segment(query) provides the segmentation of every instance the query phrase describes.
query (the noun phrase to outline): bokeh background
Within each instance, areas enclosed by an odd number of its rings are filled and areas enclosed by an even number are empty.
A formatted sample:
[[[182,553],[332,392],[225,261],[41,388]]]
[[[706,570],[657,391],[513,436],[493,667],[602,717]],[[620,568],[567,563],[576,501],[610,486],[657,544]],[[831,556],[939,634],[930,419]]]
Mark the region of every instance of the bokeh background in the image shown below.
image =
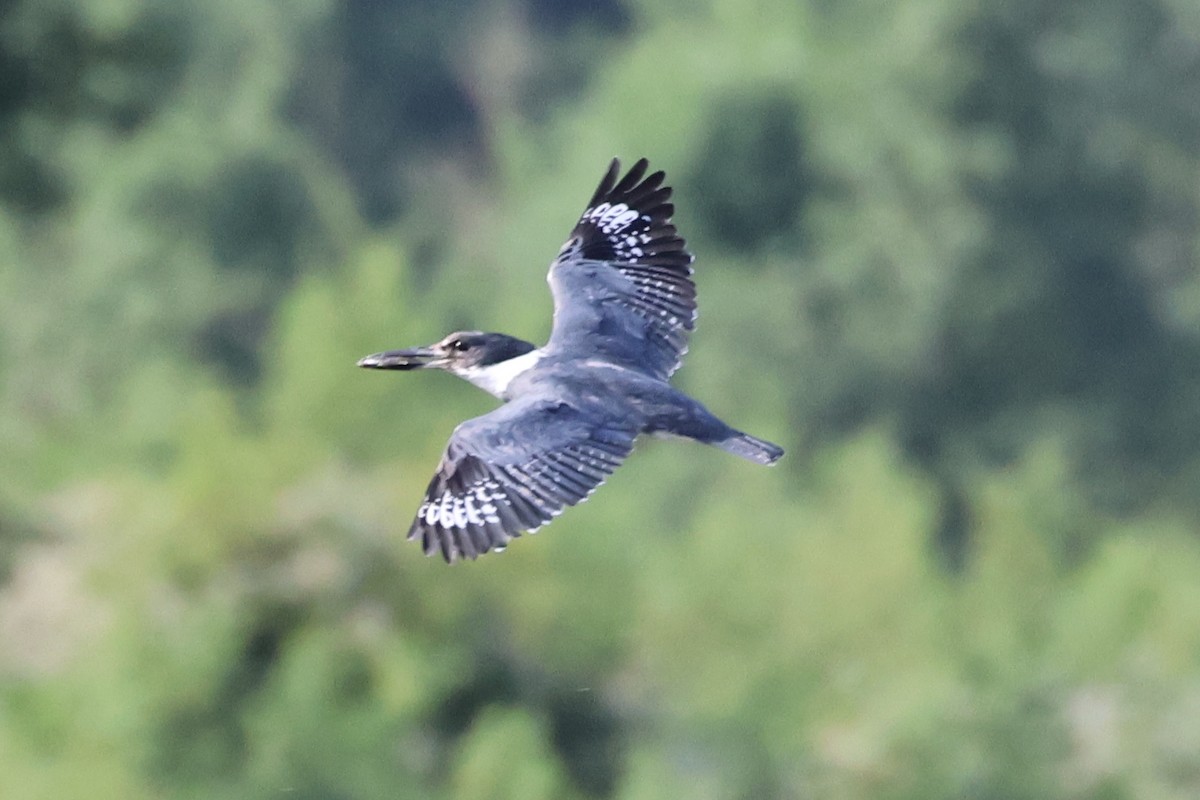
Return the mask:
[[[22,800],[181,798],[422,798],[1150,800],[1200,797],[1200,5],[1193,0],[437,0],[10,0],[0,3],[0,797]],[[433,341],[454,328],[498,329],[541,342],[550,328],[547,266],[613,155],[649,158],[676,186],[677,223],[696,253],[702,317],[678,384],[737,425],[790,449],[774,470],[683,442],[646,442],[596,497],[501,555],[450,568],[402,539],[450,430],[494,401],[448,376],[368,373],[353,367],[361,354]]]

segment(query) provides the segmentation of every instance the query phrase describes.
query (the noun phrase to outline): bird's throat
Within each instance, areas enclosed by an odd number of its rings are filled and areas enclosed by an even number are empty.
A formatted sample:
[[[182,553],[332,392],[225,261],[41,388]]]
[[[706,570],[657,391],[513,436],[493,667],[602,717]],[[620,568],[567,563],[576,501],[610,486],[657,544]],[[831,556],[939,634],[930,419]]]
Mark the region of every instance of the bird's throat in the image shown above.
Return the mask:
[[[453,370],[455,374],[480,388],[501,399],[508,400],[507,391],[513,380],[537,364],[545,354],[541,350],[535,349],[525,354],[490,365],[465,367]]]

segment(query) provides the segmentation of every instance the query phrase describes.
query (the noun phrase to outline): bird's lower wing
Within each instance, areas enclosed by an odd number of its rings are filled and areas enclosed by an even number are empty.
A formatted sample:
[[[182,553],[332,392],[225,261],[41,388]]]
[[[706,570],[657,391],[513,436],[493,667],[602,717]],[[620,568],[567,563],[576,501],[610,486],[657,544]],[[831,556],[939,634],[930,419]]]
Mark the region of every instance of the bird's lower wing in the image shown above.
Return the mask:
[[[515,401],[460,425],[452,436],[407,538],[420,540],[427,556],[439,551],[448,563],[463,557],[472,559],[491,550],[500,550],[523,531],[534,531],[570,506],[585,500],[631,452],[636,432],[617,420],[598,420],[565,403],[546,400]]]

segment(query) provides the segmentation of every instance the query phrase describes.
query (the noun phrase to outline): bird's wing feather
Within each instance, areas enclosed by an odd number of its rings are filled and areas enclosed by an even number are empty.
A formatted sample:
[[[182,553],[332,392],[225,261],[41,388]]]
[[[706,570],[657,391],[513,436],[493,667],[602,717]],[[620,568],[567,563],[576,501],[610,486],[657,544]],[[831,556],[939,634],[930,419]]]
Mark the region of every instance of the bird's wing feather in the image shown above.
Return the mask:
[[[665,175],[661,171],[645,176],[649,162],[642,158],[618,181],[620,162],[615,158],[547,275],[555,301],[554,323],[547,350],[591,352],[665,380],[678,368],[696,319],[696,290],[692,278],[692,257],[672,221],[671,189],[662,185]]]
[[[598,420],[566,403],[540,398],[523,398],[461,424],[452,435],[436,473],[429,486],[407,538],[421,540],[426,555],[438,552],[449,562],[461,557],[472,559],[490,550],[503,549],[512,538],[546,524],[566,507],[584,501],[630,453],[637,432],[617,419]]]

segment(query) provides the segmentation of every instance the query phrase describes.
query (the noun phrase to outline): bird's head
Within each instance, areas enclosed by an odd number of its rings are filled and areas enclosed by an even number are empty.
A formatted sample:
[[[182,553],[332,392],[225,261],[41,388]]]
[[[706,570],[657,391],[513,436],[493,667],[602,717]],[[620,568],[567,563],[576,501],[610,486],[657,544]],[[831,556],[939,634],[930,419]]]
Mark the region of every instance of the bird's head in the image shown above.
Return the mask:
[[[438,368],[466,377],[475,372],[525,354],[535,349],[531,343],[504,334],[473,331],[458,331],[429,346],[395,350],[368,355],[357,362],[360,367],[378,369],[407,370],[430,368]]]

